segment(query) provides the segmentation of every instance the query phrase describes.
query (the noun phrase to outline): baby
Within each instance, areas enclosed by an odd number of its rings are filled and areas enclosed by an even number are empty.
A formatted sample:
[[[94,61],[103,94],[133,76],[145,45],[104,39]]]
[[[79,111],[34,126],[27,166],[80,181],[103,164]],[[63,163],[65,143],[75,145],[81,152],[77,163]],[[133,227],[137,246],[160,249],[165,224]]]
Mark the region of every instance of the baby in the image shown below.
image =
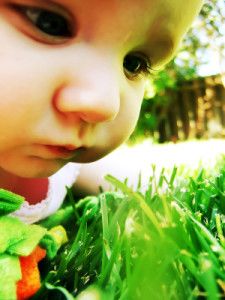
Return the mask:
[[[97,189],[103,162],[93,164],[97,171],[94,177],[93,165],[84,164],[98,160],[108,154],[124,142],[132,133],[138,118],[145,89],[145,82],[151,71],[162,67],[173,57],[183,37],[202,5],[202,0],[185,1],[179,0],[82,0],[0,0],[0,136],[0,187],[7,189],[25,196],[27,201],[22,209],[15,214],[28,223],[34,222],[52,213],[60,207],[66,192],[65,186],[71,186],[77,178],[77,186],[91,185],[90,191]],[[131,166],[126,166],[128,177]]]

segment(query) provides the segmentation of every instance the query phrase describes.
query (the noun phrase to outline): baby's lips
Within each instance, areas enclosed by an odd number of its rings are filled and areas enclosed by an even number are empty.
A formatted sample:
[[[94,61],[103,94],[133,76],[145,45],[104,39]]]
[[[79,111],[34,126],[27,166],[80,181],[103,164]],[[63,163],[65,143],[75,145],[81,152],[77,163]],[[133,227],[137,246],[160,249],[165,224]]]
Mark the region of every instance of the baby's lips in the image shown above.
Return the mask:
[[[71,144],[69,144],[61,147],[64,148],[69,151],[73,151],[81,147],[77,147]]]
[[[43,145],[43,149],[42,147],[38,155],[40,158],[49,159],[72,159],[72,158],[76,152],[78,149],[79,151],[79,147],[74,147],[69,149],[65,146],[61,145]]]

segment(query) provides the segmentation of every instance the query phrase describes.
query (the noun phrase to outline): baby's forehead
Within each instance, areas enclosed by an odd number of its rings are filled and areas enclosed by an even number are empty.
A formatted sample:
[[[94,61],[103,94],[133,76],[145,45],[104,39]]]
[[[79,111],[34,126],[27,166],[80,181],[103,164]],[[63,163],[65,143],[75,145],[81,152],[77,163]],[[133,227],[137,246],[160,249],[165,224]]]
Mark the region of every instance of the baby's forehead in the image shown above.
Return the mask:
[[[202,2],[202,0],[182,1],[184,0],[89,0],[14,0],[17,4],[35,6],[55,11],[63,15],[70,16],[69,20],[73,22],[81,39],[93,42],[101,45],[106,44],[110,47],[116,46],[117,47],[119,43],[129,50],[138,46],[148,49],[149,55],[157,60],[159,55],[163,59],[166,57],[171,56],[178,44],[181,38],[186,31]],[[10,3],[12,0],[0,0],[4,2]]]

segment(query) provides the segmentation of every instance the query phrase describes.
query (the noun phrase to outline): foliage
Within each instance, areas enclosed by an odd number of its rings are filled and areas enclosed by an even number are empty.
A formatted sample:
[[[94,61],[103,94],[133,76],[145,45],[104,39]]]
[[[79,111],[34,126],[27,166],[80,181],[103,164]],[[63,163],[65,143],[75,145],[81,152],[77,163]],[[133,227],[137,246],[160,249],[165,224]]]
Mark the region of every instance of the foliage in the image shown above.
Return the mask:
[[[218,166],[224,164],[224,157],[212,171],[203,169],[190,172],[174,167],[171,171],[162,170],[160,176],[156,180],[154,165],[152,176],[149,180],[149,186],[145,193],[140,193],[141,179],[138,190],[134,191],[125,184],[110,176],[106,177],[117,190],[102,193],[96,197],[89,196],[71,205],[72,195],[69,189],[68,194],[69,203],[52,217],[41,222],[43,226],[50,227],[62,223],[67,229],[69,236],[69,241],[61,251],[55,260],[45,262],[41,265],[43,284],[41,289],[32,299],[91,299],[108,300],[169,299],[219,299],[225,297],[225,240],[224,236],[225,226],[224,214],[225,210],[225,169]]]

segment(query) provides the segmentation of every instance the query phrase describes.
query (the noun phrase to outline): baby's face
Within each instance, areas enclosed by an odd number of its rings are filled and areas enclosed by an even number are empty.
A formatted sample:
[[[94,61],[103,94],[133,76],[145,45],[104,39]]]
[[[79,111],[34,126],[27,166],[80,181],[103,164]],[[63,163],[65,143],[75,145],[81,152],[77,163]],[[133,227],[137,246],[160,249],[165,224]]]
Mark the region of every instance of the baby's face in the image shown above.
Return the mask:
[[[50,176],[69,161],[84,162],[95,161],[110,152],[127,139],[133,130],[137,121],[143,97],[146,78],[150,68],[156,69],[166,63],[174,54],[182,37],[201,6],[202,0],[185,1],[181,0],[81,0],[8,0],[0,0],[0,163],[0,167],[19,176],[28,177]]]

